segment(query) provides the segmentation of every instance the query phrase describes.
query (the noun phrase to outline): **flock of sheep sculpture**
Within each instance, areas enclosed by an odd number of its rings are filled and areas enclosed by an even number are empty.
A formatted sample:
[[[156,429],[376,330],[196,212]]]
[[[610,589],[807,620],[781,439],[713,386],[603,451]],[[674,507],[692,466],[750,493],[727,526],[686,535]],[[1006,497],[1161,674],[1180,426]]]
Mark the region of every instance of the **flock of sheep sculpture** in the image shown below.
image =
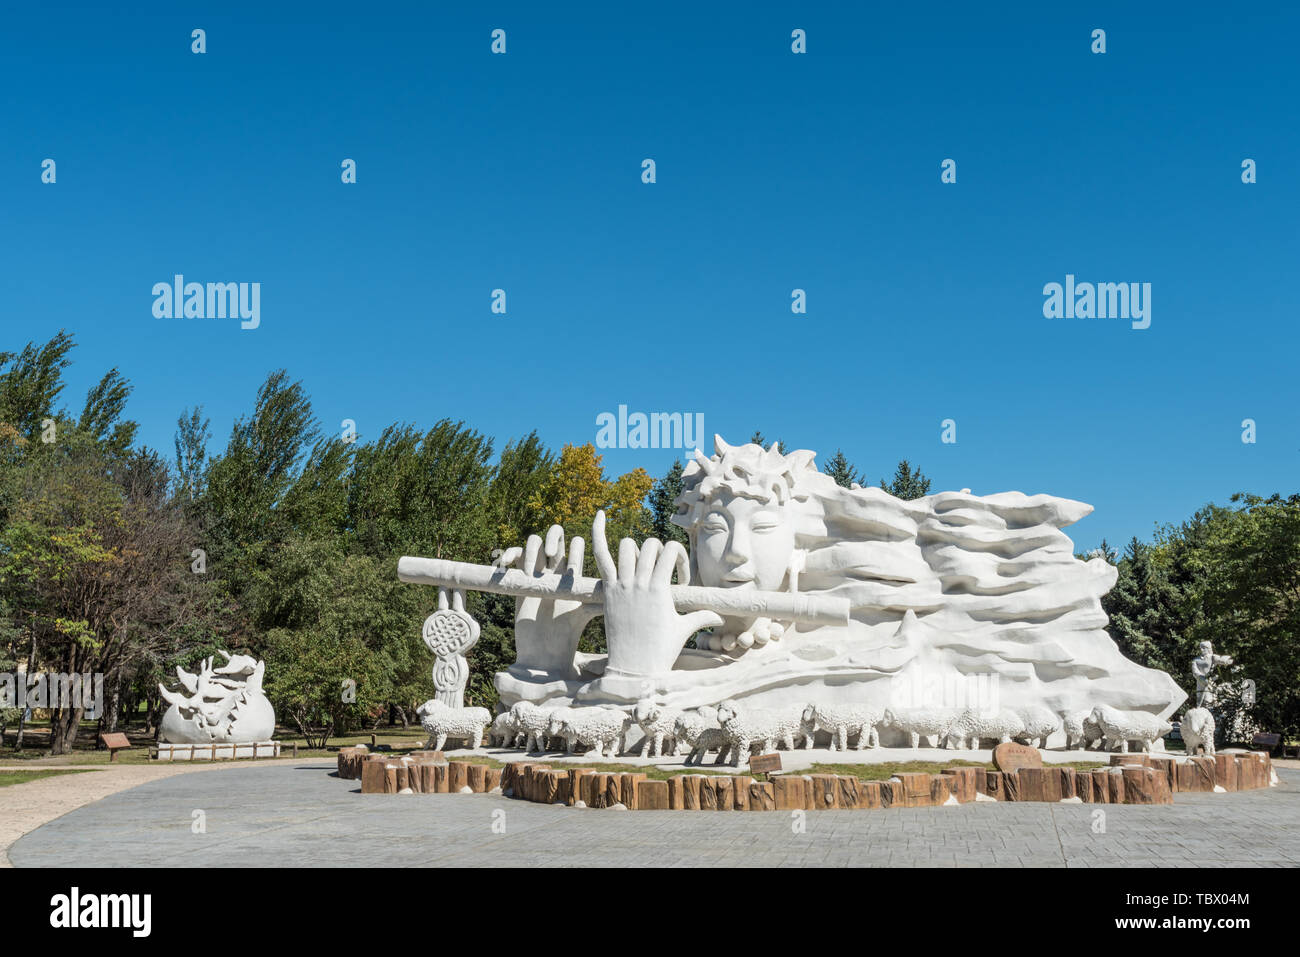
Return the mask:
[[[1045,748],[1049,736],[1063,730],[1068,749],[1102,747],[1127,753],[1132,742],[1144,751],[1171,730],[1170,724],[1147,712],[1124,712],[1101,704],[1090,711],[1055,713],[1041,705],[986,713],[972,709],[914,708],[875,709],[863,706],[814,704],[788,709],[749,709],[732,700],[688,711],[668,708],[644,698],[630,712],[606,707],[550,708],[521,701],[494,719],[485,708],[454,708],[431,699],[419,709],[422,725],[429,735],[429,746],[441,750],[448,739],[464,739],[471,749],[481,747],[485,730],[493,747],[524,747],[531,752],[545,752],[548,741],[562,741],[565,754],[590,749],[591,756],[615,756],[627,750],[627,736],[635,725],[642,733],[639,756],[687,754],[685,763],[702,763],[708,753],[717,752],[716,764],[738,765],[756,747],[767,753],[778,748],[812,747],[818,730],[830,735],[830,750],[847,750],[852,738],[857,749],[879,747],[881,728],[895,729],[907,736],[915,749],[925,737],[933,747],[979,748],[986,739],[999,743],[1015,740]],[[1186,738],[1196,725],[1198,741],[1187,741],[1189,754],[1200,744],[1213,754],[1213,720],[1204,709],[1190,709],[1183,722]],[[1197,711],[1209,719],[1208,741],[1204,740],[1205,725]]]

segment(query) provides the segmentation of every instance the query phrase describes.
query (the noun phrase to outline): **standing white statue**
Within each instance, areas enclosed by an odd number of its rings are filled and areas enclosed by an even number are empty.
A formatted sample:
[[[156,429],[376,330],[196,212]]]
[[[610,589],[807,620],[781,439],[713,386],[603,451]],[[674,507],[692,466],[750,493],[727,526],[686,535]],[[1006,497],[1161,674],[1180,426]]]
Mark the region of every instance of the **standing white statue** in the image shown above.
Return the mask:
[[[1197,695],[1196,708],[1209,708],[1214,705],[1216,682],[1212,674],[1217,666],[1231,666],[1234,660],[1228,656],[1214,654],[1211,641],[1201,641],[1200,646],[1200,656],[1192,660],[1192,668],[1196,681]]]
[[[232,655],[220,650],[227,664],[213,668],[213,658],[204,658],[197,675],[177,666],[176,673],[182,688],[173,692],[160,684],[161,695],[171,705],[160,722],[159,741],[168,743],[189,744],[257,743],[270,741],[275,729],[275,711],[263,692],[264,663],[244,655]]]

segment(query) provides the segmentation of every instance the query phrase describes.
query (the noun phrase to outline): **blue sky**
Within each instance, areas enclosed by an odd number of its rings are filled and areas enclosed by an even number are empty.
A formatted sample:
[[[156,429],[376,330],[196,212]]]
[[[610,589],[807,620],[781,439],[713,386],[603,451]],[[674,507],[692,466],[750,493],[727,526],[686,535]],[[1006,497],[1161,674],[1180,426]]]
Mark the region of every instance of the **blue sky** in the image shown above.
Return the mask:
[[[1300,139],[1295,122],[1299,10],[1291,4],[1226,9],[1184,4],[934,4],[898,9],[851,4],[460,5],[157,4],[127,10],[53,4],[5,10],[0,38],[5,146],[0,152],[5,349],[67,329],[79,340],[68,403],[114,364],[136,385],[130,408],[148,444],[167,450],[181,409],[202,403],[220,444],[268,371],[283,366],[307,385],[326,429],[351,417],[365,439],[395,420],[463,419],[500,441],[536,429],[550,445],[594,441],[598,413],[618,410],[702,412],[707,430],[741,442],[756,429],[827,458],[839,447],[875,481],[906,456],[944,488],[1051,492],[1097,506],[1072,532],[1080,548],[1124,541],[1240,490],[1293,492],[1300,446],[1294,279],[1299,261]],[[1083,280],[1152,283],[1152,327],[1137,332],[1120,320],[1044,319],[1042,286],[1070,273]],[[189,280],[261,282],[261,325],[153,317],[151,287],[179,272]],[[678,452],[610,449],[606,467],[663,472]],[[790,313],[791,289],[807,290],[808,314]],[[490,54],[490,32],[507,30],[507,55]],[[792,29],[807,30],[808,54],[790,53]],[[507,315],[490,313],[492,289],[507,290]],[[340,183],[342,159],[357,160],[358,183]],[[1258,162],[1258,184],[1241,183],[1242,159]],[[939,182],[943,159],[957,160],[957,184]],[[207,30],[207,53],[189,52],[194,27]],[[1258,443],[1241,443],[1242,419],[1257,420]],[[957,444],[940,443],[943,419],[957,420]],[[1092,29],[1106,29],[1107,53],[1090,53]],[[41,184],[40,162],[56,159],[57,183]],[[657,161],[657,183],[640,182],[645,157]]]

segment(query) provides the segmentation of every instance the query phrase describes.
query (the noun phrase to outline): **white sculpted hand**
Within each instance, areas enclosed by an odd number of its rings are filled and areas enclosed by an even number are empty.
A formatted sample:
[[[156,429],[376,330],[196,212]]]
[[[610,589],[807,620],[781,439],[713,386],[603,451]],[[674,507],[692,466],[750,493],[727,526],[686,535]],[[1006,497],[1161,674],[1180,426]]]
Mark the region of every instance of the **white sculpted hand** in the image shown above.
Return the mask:
[[[525,597],[516,599],[515,624],[516,663],[520,666],[566,678],[578,678],[575,655],[582,631],[591,620],[603,612],[599,603]],[[582,537],[575,537],[570,543],[567,566],[560,568],[564,557],[564,531],[560,525],[552,525],[544,542],[539,535],[531,535],[522,549],[516,546],[505,551],[493,562],[500,568],[516,567],[535,577],[558,572],[571,577],[581,576],[585,545]]]
[[[674,541],[665,545],[655,538],[648,538],[639,548],[630,537],[620,540],[617,567],[610,553],[605,534],[605,514],[599,510],[593,524],[593,549],[603,583],[605,626],[609,655],[606,674],[657,675],[669,672],[687,640],[698,630],[722,624],[722,617],[711,611],[698,611],[683,615],[676,612],[670,592],[673,572],[677,571],[680,584],[689,584],[689,565],[685,547]]]

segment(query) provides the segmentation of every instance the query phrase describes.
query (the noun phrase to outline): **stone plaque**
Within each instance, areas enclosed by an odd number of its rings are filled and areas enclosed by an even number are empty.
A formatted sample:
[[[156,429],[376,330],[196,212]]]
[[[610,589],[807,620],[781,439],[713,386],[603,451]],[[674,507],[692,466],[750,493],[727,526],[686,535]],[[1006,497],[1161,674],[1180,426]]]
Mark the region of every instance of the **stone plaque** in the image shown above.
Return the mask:
[[[1021,768],[1041,768],[1043,764],[1041,754],[1037,748],[1012,742],[998,744],[993,751],[993,762],[998,770],[1005,771],[1015,771]]]

